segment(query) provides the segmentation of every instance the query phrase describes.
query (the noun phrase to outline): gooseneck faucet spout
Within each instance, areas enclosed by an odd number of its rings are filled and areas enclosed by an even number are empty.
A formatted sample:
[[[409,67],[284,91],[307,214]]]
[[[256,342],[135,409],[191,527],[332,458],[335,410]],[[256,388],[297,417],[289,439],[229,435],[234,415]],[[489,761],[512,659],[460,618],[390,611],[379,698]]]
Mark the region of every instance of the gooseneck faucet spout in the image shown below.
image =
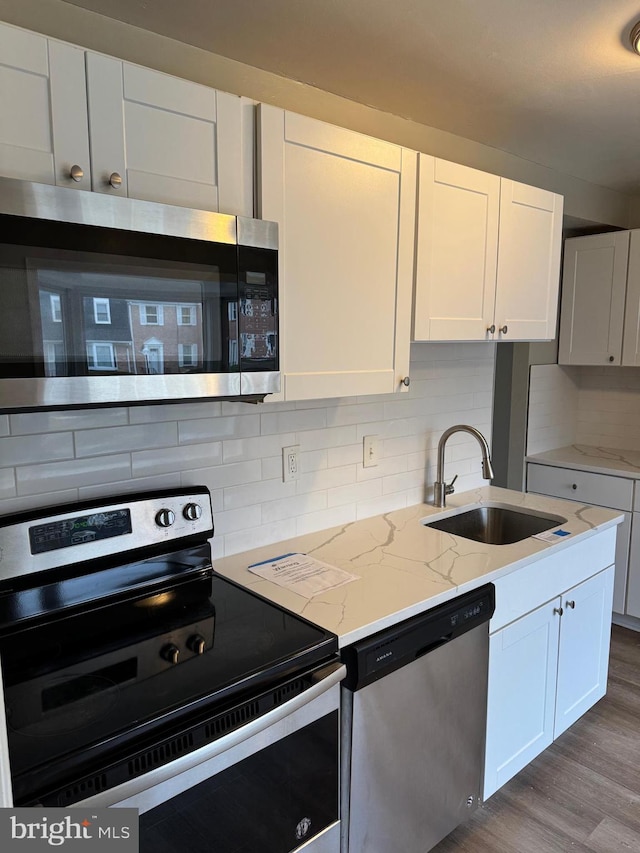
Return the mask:
[[[480,444],[482,455],[482,474],[485,479],[492,479],[494,476],[488,444],[484,436],[475,428],[469,425],[459,424],[451,427],[444,431],[439,441],[438,447],[437,470],[437,478],[434,484],[434,492],[433,505],[437,507],[444,507],[446,503],[446,496],[454,492],[453,484],[456,478],[447,486],[444,476],[444,466],[445,446],[449,437],[456,432],[466,432],[474,436]]]

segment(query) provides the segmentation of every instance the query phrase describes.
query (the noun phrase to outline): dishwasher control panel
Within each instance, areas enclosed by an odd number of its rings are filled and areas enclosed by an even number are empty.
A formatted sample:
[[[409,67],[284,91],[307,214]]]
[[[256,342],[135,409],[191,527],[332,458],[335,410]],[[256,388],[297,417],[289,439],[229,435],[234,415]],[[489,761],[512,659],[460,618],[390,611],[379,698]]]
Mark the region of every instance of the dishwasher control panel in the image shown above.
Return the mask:
[[[455,639],[462,634],[481,624],[489,622],[495,609],[495,589],[492,583],[481,587],[376,634],[342,650],[342,656],[347,668],[347,676],[343,684],[350,690],[357,690],[377,680],[387,674]]]

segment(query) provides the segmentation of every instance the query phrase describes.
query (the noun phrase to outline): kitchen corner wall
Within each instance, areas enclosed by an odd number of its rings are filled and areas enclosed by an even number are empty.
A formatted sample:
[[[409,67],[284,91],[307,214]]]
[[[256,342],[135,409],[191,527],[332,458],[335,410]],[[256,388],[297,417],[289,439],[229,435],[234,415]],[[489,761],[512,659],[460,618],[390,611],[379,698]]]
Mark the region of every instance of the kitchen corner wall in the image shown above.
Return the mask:
[[[469,423],[489,437],[491,433],[495,344],[416,344],[411,347],[411,387],[405,394],[285,403],[250,404],[215,402],[0,415],[0,516],[26,509],[141,490],[203,484],[211,489],[215,518],[214,556],[219,557],[421,502],[432,495],[438,438],[445,428],[456,423]],[[457,492],[483,484],[478,443],[466,434],[457,434],[448,441],[446,475],[448,480],[458,473]],[[300,445],[300,478],[294,483],[282,483],[282,446]],[[381,456],[378,466],[362,467],[364,435],[379,435]]]
[[[557,365],[540,365],[531,367],[529,406],[527,453],[531,454],[571,444],[582,444],[602,447],[640,451],[640,369],[628,367],[565,367]]]

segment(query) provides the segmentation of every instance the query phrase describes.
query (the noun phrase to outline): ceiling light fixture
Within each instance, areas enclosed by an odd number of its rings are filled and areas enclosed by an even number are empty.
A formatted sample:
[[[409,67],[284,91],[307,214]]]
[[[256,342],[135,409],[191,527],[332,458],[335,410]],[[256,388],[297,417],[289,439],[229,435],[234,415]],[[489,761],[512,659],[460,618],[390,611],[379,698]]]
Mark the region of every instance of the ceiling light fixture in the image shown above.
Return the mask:
[[[632,49],[637,53],[640,54],[640,21],[633,26],[630,32],[630,36],[629,37]]]

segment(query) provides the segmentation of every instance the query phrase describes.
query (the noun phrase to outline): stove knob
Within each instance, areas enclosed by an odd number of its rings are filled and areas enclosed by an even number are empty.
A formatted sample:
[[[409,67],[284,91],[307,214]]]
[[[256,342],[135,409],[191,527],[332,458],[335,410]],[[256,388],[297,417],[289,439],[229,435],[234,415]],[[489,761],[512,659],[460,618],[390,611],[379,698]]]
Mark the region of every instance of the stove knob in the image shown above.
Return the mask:
[[[187,642],[187,647],[197,655],[201,655],[205,652],[206,648],[206,642],[205,638],[198,634],[190,636]]]
[[[187,503],[183,509],[183,515],[186,520],[191,521],[199,520],[202,515],[202,508],[199,504],[195,503]]]
[[[162,648],[160,654],[162,658],[170,663],[175,665],[179,662],[180,652],[179,648],[174,644],[170,643]]]
[[[155,521],[158,526],[164,528],[168,528],[174,523],[175,519],[175,513],[171,510],[167,508],[161,508],[157,513],[155,517]]]

